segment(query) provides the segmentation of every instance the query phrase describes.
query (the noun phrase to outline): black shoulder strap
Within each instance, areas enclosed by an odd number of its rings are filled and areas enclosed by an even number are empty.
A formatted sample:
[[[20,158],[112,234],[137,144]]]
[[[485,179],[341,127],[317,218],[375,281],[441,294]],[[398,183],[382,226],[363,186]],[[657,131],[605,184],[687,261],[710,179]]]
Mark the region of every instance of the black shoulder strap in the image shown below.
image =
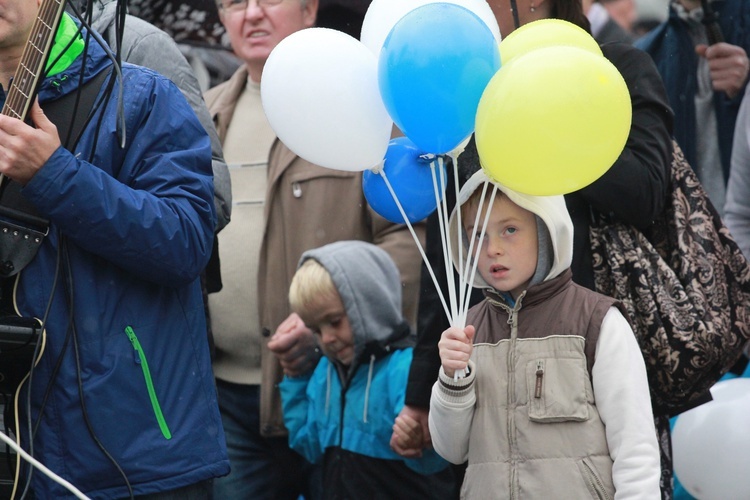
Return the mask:
[[[89,114],[93,108],[95,101],[104,82],[110,71],[104,70],[87,82],[77,91],[71,92],[56,100],[45,102],[42,106],[43,111],[50,121],[56,125],[61,138],[67,138],[63,146],[70,151],[88,120]],[[78,95],[78,106],[74,109]]]
[[[38,213],[32,204],[27,201],[20,193],[21,185],[4,176],[0,189],[0,277],[12,276],[25,267],[34,257],[38,248],[48,231],[49,221]],[[67,137],[65,147],[70,150],[75,144],[79,135],[88,121],[90,113],[105,79],[110,72],[102,71],[82,86],[79,92],[72,92],[54,101],[47,102],[42,105],[45,114],[57,127],[61,137]]]

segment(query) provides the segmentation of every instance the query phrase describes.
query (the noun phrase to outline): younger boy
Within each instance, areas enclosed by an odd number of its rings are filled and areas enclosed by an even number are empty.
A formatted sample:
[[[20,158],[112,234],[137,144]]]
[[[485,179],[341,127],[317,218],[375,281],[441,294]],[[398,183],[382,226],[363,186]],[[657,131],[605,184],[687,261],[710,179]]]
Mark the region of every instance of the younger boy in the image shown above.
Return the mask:
[[[488,497],[497,498],[618,498],[659,499],[660,462],[644,361],[632,331],[615,300],[576,285],[571,281],[572,224],[562,196],[541,197],[519,194],[497,183],[496,198],[489,204],[493,185],[481,169],[460,189],[459,200],[464,236],[475,237],[473,251],[479,261],[473,285],[484,289],[485,299],[469,311],[466,328],[449,327],[438,342],[442,366],[431,396],[429,427],[435,451],[452,463],[469,462],[462,488],[462,498]],[[451,236],[458,234],[458,217],[455,209],[450,222]],[[489,216],[484,236],[479,238],[487,209]],[[490,183],[483,202],[481,198],[483,184]],[[468,368],[468,374],[462,379],[460,371]]]
[[[324,356],[310,375],[286,378],[280,384],[285,424],[288,430],[290,446],[315,464],[323,459],[323,491],[327,498],[418,498],[433,496],[433,478],[425,475],[444,469],[448,464],[432,450],[425,451],[421,459],[404,459],[391,450],[389,445],[394,422],[404,403],[405,388],[412,356],[409,340],[410,328],[401,315],[401,284],[398,269],[385,251],[372,244],[359,241],[341,241],[305,252],[291,283],[289,294],[291,308],[315,334]],[[417,427],[403,432],[418,432]]]

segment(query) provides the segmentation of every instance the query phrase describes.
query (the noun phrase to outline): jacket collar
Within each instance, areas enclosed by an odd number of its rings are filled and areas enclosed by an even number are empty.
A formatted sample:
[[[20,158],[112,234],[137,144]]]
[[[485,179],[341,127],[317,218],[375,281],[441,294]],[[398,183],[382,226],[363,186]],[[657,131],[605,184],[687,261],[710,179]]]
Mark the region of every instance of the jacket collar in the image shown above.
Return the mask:
[[[572,283],[572,270],[569,268],[556,277],[532,286],[525,291],[522,302],[523,307],[529,307],[542,302],[562,291]],[[490,301],[501,304],[513,308],[513,306],[502,293],[491,289],[485,289],[484,294]]]
[[[227,129],[231,121],[236,108],[236,104],[247,83],[248,73],[245,65],[241,65],[230,78],[227,82],[223,83],[225,90],[222,90],[216,101],[212,106],[212,118],[216,127],[219,137],[222,142],[225,138]]]
[[[52,100],[76,90],[79,86],[81,73],[83,72],[83,82],[87,82],[99,73],[112,65],[106,54],[105,50],[93,37],[89,37],[86,28],[81,33],[82,39],[89,45],[83,52],[86,56],[85,61],[81,55],[73,60],[69,66],[59,73],[44,79],[39,90],[39,98],[40,102]]]

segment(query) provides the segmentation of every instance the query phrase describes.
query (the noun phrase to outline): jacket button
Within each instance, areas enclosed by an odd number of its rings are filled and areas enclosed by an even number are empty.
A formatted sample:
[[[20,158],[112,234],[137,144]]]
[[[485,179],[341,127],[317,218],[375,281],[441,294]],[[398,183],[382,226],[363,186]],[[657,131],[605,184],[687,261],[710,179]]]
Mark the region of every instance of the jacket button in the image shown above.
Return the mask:
[[[263,327],[261,333],[263,337],[267,338],[271,336],[270,328],[269,330],[267,327]]]

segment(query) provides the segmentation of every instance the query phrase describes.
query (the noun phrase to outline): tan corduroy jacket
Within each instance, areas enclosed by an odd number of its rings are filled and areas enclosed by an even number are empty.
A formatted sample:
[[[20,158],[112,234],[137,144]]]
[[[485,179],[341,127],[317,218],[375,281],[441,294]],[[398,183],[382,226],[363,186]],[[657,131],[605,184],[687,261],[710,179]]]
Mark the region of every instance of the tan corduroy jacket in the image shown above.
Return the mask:
[[[282,378],[281,366],[267,347],[267,341],[279,325],[290,313],[287,295],[290,282],[302,252],[337,240],[361,240],[371,242],[387,250],[398,266],[403,284],[404,312],[412,327],[416,325],[421,259],[418,247],[407,227],[388,222],[370,209],[362,192],[362,173],[335,170],[317,166],[297,156],[277,139],[271,149],[268,167],[268,182],[265,204],[264,226],[257,229],[263,233],[258,274],[258,297],[260,326],[262,334],[261,433],[267,436],[285,435],[278,385]],[[223,141],[235,109],[235,104],[247,80],[247,73],[243,66],[230,80],[210,91],[206,96],[207,105],[214,119],[219,137]],[[424,226],[419,224],[413,228],[424,245]]]

